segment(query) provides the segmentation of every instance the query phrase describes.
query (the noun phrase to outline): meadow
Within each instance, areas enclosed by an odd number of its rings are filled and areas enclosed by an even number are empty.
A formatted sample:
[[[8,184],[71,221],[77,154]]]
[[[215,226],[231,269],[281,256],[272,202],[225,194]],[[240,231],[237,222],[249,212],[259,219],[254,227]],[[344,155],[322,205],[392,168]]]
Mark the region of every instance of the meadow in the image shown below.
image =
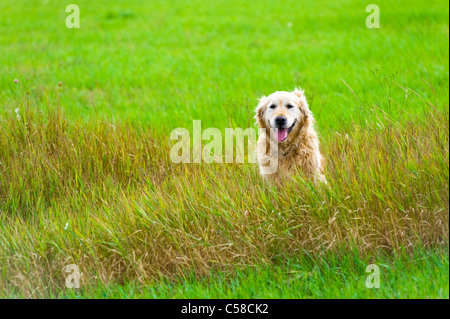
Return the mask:
[[[449,6],[445,1],[379,1],[381,29],[366,28],[366,3],[359,1],[180,1],[18,1],[0,3],[0,297],[10,298],[449,298],[449,49]],[[258,98],[277,90],[290,90],[298,86],[303,87],[317,122],[329,187],[311,184],[300,177],[279,187],[262,181],[254,164],[175,164],[170,161],[170,131],[176,127],[192,128],[192,120],[201,120],[203,128],[254,127],[254,110]],[[83,273],[80,289],[66,288],[63,267],[75,263]],[[80,6],[81,29],[66,29],[66,5],[73,2]],[[370,289],[365,286],[368,264],[377,264],[381,270],[380,288]]]

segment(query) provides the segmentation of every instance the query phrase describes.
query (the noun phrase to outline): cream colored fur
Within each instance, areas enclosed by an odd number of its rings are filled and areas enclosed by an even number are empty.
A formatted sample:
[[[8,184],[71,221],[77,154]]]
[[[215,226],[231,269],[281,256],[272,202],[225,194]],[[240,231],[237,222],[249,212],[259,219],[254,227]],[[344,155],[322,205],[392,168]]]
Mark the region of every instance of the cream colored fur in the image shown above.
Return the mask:
[[[256,118],[258,126],[263,129],[258,139],[257,146],[257,156],[261,174],[266,178],[273,181],[279,181],[300,174],[307,178],[311,178],[315,181],[327,182],[323,174],[324,164],[324,160],[319,149],[319,141],[314,126],[315,121],[313,115],[308,106],[303,90],[296,89],[292,92],[278,91],[266,97],[262,97],[256,109]],[[270,129],[273,129],[274,120],[278,115],[287,118],[288,126],[294,125],[284,141],[279,142],[270,135]],[[275,160],[278,156],[278,169],[272,174],[267,164],[268,160]],[[270,154],[270,143],[278,143],[278,152],[274,154]]]

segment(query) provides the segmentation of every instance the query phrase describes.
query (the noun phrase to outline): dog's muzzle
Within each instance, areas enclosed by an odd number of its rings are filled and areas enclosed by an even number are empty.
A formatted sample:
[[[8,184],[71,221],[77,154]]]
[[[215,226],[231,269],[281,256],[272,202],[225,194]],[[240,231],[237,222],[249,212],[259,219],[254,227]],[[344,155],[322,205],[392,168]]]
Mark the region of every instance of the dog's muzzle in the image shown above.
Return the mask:
[[[274,128],[275,132],[276,140],[277,138],[278,142],[282,142],[282,141],[286,140],[288,135],[295,125],[297,121],[298,120],[294,120],[294,123],[288,128],[281,128],[283,127]],[[277,120],[280,118],[278,116],[275,120],[275,124],[279,125],[278,124]],[[283,118],[284,120],[285,121],[287,120]],[[284,125],[285,123],[284,121]]]

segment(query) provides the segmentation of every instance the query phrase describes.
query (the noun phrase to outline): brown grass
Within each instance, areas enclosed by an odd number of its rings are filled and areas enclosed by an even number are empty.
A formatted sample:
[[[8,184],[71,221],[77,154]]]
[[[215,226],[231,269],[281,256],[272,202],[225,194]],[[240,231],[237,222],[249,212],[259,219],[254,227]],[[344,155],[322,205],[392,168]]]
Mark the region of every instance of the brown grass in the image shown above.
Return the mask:
[[[364,126],[351,125],[339,132],[324,132],[322,140],[323,152],[328,164],[326,174],[330,187],[317,188],[300,179],[277,188],[265,184],[258,175],[256,166],[248,164],[188,164],[176,165],[169,162],[169,139],[144,127],[96,121],[84,122],[68,121],[59,109],[43,113],[28,109],[19,121],[14,115],[5,114],[0,122],[0,258],[3,273],[0,277],[0,290],[17,291],[28,297],[45,296],[65,289],[62,267],[73,263],[80,267],[84,284],[136,281],[142,284],[160,275],[173,276],[194,270],[199,276],[213,269],[222,270],[276,263],[307,253],[319,256],[325,253],[354,249],[363,255],[395,252],[400,250],[411,251],[416,247],[448,246],[449,228],[449,154],[448,111],[437,111],[431,104],[426,116],[404,116],[398,121],[374,107]]]

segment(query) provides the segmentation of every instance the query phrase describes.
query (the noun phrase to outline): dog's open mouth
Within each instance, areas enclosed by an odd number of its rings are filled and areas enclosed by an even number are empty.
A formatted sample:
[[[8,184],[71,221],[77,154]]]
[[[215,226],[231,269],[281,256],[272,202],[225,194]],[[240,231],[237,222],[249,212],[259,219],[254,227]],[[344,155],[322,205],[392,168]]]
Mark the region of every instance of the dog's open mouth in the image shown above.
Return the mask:
[[[295,120],[293,124],[288,128],[275,128],[275,135],[279,143],[280,142],[286,140],[289,133],[293,128],[296,123],[297,120]]]

